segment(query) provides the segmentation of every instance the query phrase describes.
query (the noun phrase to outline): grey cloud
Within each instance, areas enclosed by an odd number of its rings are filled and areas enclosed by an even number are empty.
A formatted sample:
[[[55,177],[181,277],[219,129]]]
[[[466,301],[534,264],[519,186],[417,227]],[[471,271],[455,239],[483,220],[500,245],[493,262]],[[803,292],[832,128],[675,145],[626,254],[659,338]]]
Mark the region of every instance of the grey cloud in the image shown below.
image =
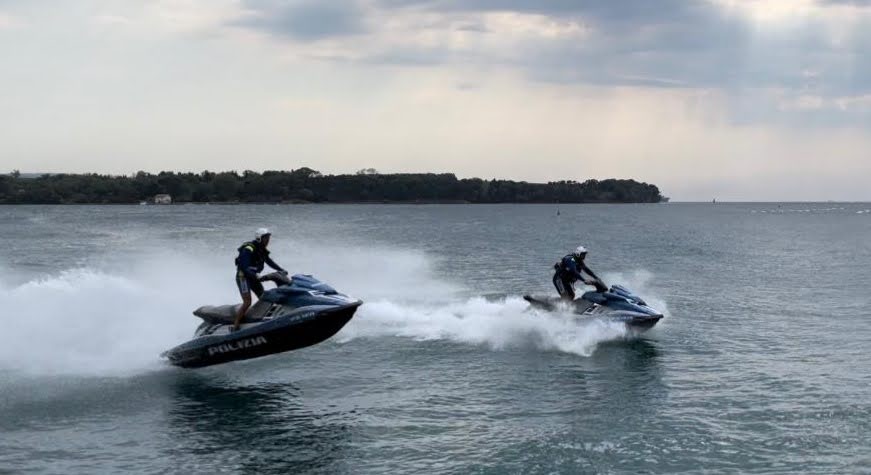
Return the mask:
[[[843,5],[861,7],[866,7],[871,6],[871,0],[821,0],[819,3],[823,5]]]
[[[588,0],[407,0],[381,0],[380,5],[389,8],[411,7],[424,8],[436,11],[509,11],[538,14],[558,18],[582,17],[613,26],[621,26],[630,27],[634,25],[667,22],[690,22],[709,15],[712,10],[717,10],[709,2],[697,0],[620,0],[610,1]]]
[[[766,111],[762,115],[783,114],[775,103],[766,100],[757,90],[783,90],[792,95],[816,95],[829,98],[857,96],[871,93],[871,62],[863,60],[871,51],[871,24],[858,29],[840,45],[833,45],[826,36],[824,26],[811,20],[801,28],[788,33],[767,31],[750,24],[749,20],[707,1],[649,0],[598,1],[448,0],[417,1],[385,0],[385,5],[449,11],[517,11],[545,15],[558,20],[575,20],[592,29],[592,34],[582,41],[570,40],[535,41],[525,45],[512,56],[495,60],[523,70],[534,80],[565,83],[589,83],[603,85],[638,85],[669,88],[692,87],[713,88],[724,91],[733,97],[754,97],[752,101],[735,109],[746,109],[755,106]],[[865,111],[840,112],[836,110],[808,111],[797,113],[799,117],[807,118],[815,114],[850,116],[867,119],[868,115]],[[827,0],[829,4],[871,5],[871,1]]]
[[[736,97],[755,97],[749,105],[738,104],[736,110],[751,108],[757,101],[756,90],[783,90],[795,95],[817,95],[832,98],[871,94],[871,62],[863,60],[871,51],[871,24],[834,46],[826,36],[824,25],[813,19],[790,33],[767,31],[751,24],[748,19],[706,0],[537,0],[372,0],[371,7],[384,13],[407,9],[450,14],[453,19],[471,13],[510,11],[543,15],[558,21],[577,21],[592,33],[583,39],[549,38],[531,39],[510,51],[450,49],[449,45],[401,46],[371,53],[363,62],[371,64],[399,64],[413,67],[460,63],[487,66],[506,66],[522,71],[534,81],[607,85],[635,85],[664,88],[715,88]],[[259,15],[246,21],[247,26],[303,40],[365,32],[363,13],[352,3],[331,3],[329,7],[315,3],[293,4],[271,0],[248,0],[247,4]],[[470,17],[469,21],[442,25],[471,33],[487,34],[486,27]],[[871,4],[871,1],[822,0],[823,4]],[[777,104],[763,106],[776,113]]]
[[[237,21],[235,25],[260,30],[278,36],[284,36],[300,41],[309,41],[332,37],[359,34],[367,31],[363,21],[365,16],[357,4],[351,1],[342,1],[320,2],[316,0],[296,1],[268,0],[246,0],[244,4],[250,15]]]
[[[511,58],[500,58],[498,62],[509,62],[541,81],[637,84],[640,78],[656,78],[642,83],[670,87],[678,86],[713,86],[734,85],[746,68],[752,68],[747,58],[755,56],[754,33],[747,22],[706,1],[665,0],[654,2],[647,0],[628,0],[608,2],[585,0],[524,1],[520,0],[384,0],[381,4],[390,8],[410,7],[441,11],[515,11],[545,15],[558,20],[577,21],[592,30],[592,35],[581,42],[574,40],[557,40],[535,41],[525,45]],[[786,79],[782,73],[775,72],[757,80],[760,86]]]

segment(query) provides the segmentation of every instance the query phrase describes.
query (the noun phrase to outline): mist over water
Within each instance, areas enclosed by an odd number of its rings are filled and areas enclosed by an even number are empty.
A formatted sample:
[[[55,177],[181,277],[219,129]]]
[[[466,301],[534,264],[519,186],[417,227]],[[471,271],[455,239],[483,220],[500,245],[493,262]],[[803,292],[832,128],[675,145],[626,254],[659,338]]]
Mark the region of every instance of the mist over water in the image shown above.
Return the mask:
[[[0,207],[0,472],[68,473],[483,473],[866,473],[871,429],[871,321],[866,310],[871,307],[871,221],[866,203],[817,204],[703,204],[568,206],[542,206],[54,206]],[[190,313],[200,305],[237,303],[233,263],[237,247],[263,224],[273,229],[272,257],[293,273],[309,273],[366,302],[351,322],[331,340],[303,350],[198,370],[183,370],[165,365],[157,355],[189,338],[200,321]],[[609,284],[624,284],[667,315],[653,330],[637,337],[621,327],[528,309],[522,294],[552,295],[552,264],[580,243],[591,249],[587,263]]]

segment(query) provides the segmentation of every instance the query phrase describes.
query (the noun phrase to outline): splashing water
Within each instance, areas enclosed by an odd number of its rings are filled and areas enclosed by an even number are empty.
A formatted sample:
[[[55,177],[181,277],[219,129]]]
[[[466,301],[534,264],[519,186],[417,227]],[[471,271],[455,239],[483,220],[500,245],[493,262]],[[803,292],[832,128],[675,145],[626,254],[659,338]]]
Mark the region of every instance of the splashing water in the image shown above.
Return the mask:
[[[134,262],[108,270],[88,268],[71,269],[13,286],[0,276],[0,308],[16,317],[7,320],[5,331],[0,332],[0,370],[45,374],[127,374],[163,368],[159,353],[190,338],[199,321],[190,312],[201,305],[231,303],[239,300],[225,261],[212,255],[193,256],[189,250],[183,255],[157,251],[148,255],[137,254]],[[586,356],[592,353],[598,343],[627,336],[623,325],[598,321],[581,321],[572,315],[534,311],[519,296],[490,300],[479,297],[463,297],[462,287],[436,277],[432,260],[422,253],[386,248],[346,249],[357,258],[348,260],[331,246],[297,243],[294,252],[281,252],[296,259],[281,263],[301,273],[306,270],[366,302],[354,320],[335,338],[339,342],[361,339],[400,337],[418,340],[443,340],[498,349],[522,347],[566,352]],[[652,276],[643,273],[612,281],[625,281],[639,289]],[[166,262],[172,263],[173,272],[167,272]]]
[[[567,314],[551,313],[531,310],[527,302],[517,296],[498,301],[489,301],[477,296],[464,302],[449,303],[442,306],[420,305],[403,305],[388,301],[371,302],[362,308],[358,319],[338,336],[340,341],[387,336],[406,337],[418,340],[445,340],[486,346],[496,350],[514,347],[528,347],[546,350],[554,350],[586,356],[592,354],[598,343],[627,336],[626,329],[622,324],[595,320],[582,320]]]
[[[3,369],[37,373],[123,374],[134,370],[153,369],[161,367],[157,355],[166,348],[168,342],[179,341],[190,334],[196,322],[188,316],[191,310],[183,290],[179,293],[178,283],[113,275],[89,269],[77,269],[61,272],[58,276],[32,281],[15,288],[0,290],[0,305],[16,317],[8,320],[6,329],[0,337],[0,364]]]

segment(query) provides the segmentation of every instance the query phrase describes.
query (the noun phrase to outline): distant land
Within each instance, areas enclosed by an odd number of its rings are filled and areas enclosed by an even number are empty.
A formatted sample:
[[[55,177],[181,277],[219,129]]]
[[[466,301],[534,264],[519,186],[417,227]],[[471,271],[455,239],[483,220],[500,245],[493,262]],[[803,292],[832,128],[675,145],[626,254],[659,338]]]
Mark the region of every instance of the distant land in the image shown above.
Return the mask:
[[[86,204],[177,203],[656,203],[666,201],[657,186],[628,179],[615,179],[537,183],[505,180],[461,179],[450,173],[382,174],[372,169],[361,170],[354,174],[325,175],[308,167],[288,171],[242,172],[217,172],[186,173],[162,172],[155,174],[140,172],[130,176],[87,174],[27,174],[16,172],[0,176],[0,204]]]

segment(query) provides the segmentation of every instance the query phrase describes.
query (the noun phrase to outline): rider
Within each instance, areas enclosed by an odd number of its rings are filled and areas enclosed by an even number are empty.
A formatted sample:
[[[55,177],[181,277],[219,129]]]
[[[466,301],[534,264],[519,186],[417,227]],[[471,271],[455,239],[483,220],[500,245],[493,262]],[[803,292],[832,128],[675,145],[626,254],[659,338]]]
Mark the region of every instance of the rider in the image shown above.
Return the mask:
[[[251,304],[251,291],[259,298],[265,290],[257,275],[263,270],[265,264],[280,272],[287,272],[269,257],[268,245],[270,241],[271,233],[267,228],[260,228],[255,233],[255,240],[243,244],[238,250],[239,254],[235,261],[237,269],[236,280],[243,302],[237,313],[232,329],[237,330],[244,316]]]
[[[596,274],[583,262],[588,251],[584,246],[578,246],[572,254],[567,255],[554,265],[556,271],[553,278],[553,282],[559,294],[563,299],[571,301],[575,299],[574,283],[579,280],[588,285],[595,285],[597,292],[607,291],[607,289]],[[585,279],[581,272],[586,272],[593,279]]]

